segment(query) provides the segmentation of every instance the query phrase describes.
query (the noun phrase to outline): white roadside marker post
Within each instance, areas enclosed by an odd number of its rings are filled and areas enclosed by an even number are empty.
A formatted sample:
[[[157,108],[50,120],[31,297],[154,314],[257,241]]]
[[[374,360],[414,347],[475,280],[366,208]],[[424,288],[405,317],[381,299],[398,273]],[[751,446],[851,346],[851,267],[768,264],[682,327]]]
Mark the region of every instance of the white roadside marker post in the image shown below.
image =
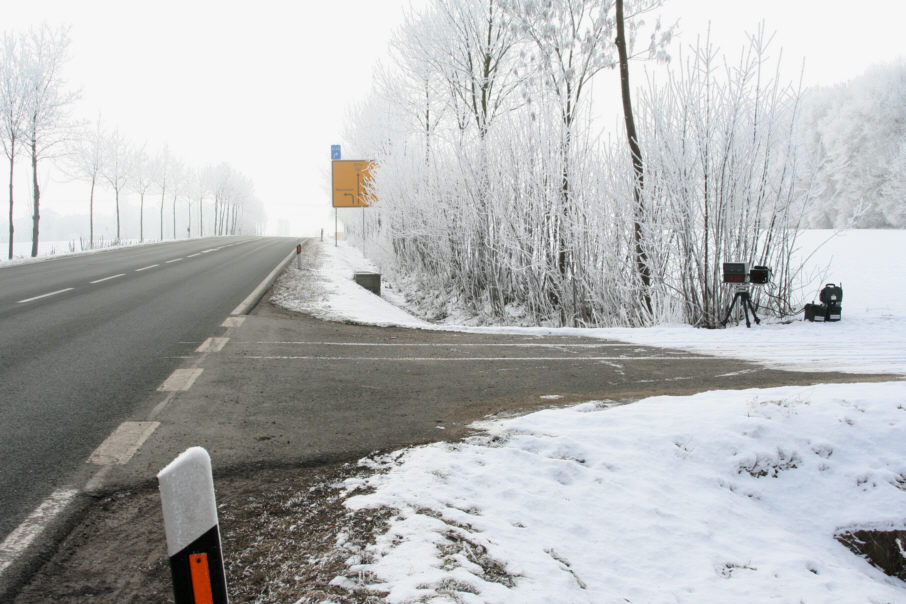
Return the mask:
[[[192,447],[181,454],[157,474],[161,498],[165,530],[176,604],[227,604],[228,600],[210,458],[206,450],[200,447]]]

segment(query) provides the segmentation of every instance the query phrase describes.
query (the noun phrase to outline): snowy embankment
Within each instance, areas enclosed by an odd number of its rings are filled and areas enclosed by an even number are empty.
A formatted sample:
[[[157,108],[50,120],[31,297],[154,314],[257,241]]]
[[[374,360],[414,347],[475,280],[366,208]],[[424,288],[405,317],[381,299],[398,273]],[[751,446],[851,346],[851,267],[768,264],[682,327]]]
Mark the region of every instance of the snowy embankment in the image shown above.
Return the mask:
[[[875,569],[834,539],[838,532],[859,527],[883,530],[906,528],[906,382],[894,382],[710,392],[692,396],[649,398],[624,407],[601,401],[475,424],[480,433],[464,442],[432,444],[361,462],[379,472],[345,483],[350,509],[384,508],[396,511],[374,545],[362,552],[340,538],[338,548],[350,547],[347,573],[335,579],[334,585],[386,595],[387,601],[527,602],[700,601],[906,601],[906,584]],[[813,371],[844,370],[890,373],[893,381],[906,372],[906,288],[898,262],[906,255],[906,231],[853,232],[835,240],[812,258],[814,267],[830,266],[830,271],[815,278],[815,296],[822,281],[844,284],[843,322],[778,324],[707,331],[678,326],[631,330],[488,329],[521,333],[566,333],[673,347]],[[310,276],[327,294],[320,301],[311,297],[295,307],[327,319],[433,328],[382,299],[351,284],[353,270],[375,270],[352,248],[323,245],[321,267]]]
[[[137,240],[128,240],[124,239],[117,243],[109,240],[96,242],[95,249],[82,249],[82,240],[60,241],[39,241],[38,256],[31,258],[31,242],[14,242],[13,259],[8,259],[6,254],[8,247],[8,242],[0,242],[0,249],[4,255],[0,259],[0,267],[37,262],[68,256],[96,253],[121,247],[133,247],[139,245],[153,245],[158,241],[147,241],[142,243]]]
[[[371,576],[370,589],[389,593],[388,602],[404,602],[456,592],[460,602],[628,602],[905,601],[906,585],[870,567],[833,539],[838,530],[854,527],[903,528],[906,519],[906,394],[901,383],[714,392],[685,397],[659,397],[616,408],[598,402],[478,425],[486,434],[455,444],[442,443],[408,450],[400,458],[379,460],[386,471],[347,487],[368,486],[375,492],[349,498],[345,505],[354,509],[386,506],[400,511],[376,543],[350,565],[349,576]]]

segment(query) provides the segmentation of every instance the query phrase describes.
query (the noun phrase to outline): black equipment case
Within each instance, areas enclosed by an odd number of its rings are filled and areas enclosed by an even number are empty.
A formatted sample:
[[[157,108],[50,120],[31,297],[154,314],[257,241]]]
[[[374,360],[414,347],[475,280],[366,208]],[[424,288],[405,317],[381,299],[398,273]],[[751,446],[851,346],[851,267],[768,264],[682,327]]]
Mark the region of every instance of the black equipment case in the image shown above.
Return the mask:
[[[821,290],[819,296],[820,304],[806,304],[804,311],[806,320],[818,322],[832,322],[841,320],[842,312],[842,301],[843,295],[842,286],[828,283]]]

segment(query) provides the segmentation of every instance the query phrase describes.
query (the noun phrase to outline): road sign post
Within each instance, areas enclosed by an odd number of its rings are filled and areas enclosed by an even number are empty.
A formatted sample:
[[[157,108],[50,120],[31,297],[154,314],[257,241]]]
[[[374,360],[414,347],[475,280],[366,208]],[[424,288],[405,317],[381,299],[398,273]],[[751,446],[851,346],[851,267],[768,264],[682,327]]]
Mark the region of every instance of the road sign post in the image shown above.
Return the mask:
[[[365,225],[364,208],[369,206],[376,202],[376,198],[371,187],[372,173],[375,164],[374,160],[344,160],[334,159],[332,163],[332,204],[335,209],[335,245],[338,245],[336,241],[339,237],[338,232],[338,208],[363,208],[363,241]]]

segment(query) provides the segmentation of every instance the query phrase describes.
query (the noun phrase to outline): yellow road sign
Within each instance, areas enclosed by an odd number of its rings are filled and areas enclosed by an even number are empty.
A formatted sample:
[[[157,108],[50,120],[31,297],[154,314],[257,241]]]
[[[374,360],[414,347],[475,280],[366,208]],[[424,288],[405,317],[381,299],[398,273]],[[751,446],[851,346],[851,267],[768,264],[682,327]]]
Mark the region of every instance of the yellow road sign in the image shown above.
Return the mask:
[[[371,188],[371,171],[375,162],[371,160],[333,160],[332,165],[332,204],[334,208],[364,207],[372,205],[376,200]]]

